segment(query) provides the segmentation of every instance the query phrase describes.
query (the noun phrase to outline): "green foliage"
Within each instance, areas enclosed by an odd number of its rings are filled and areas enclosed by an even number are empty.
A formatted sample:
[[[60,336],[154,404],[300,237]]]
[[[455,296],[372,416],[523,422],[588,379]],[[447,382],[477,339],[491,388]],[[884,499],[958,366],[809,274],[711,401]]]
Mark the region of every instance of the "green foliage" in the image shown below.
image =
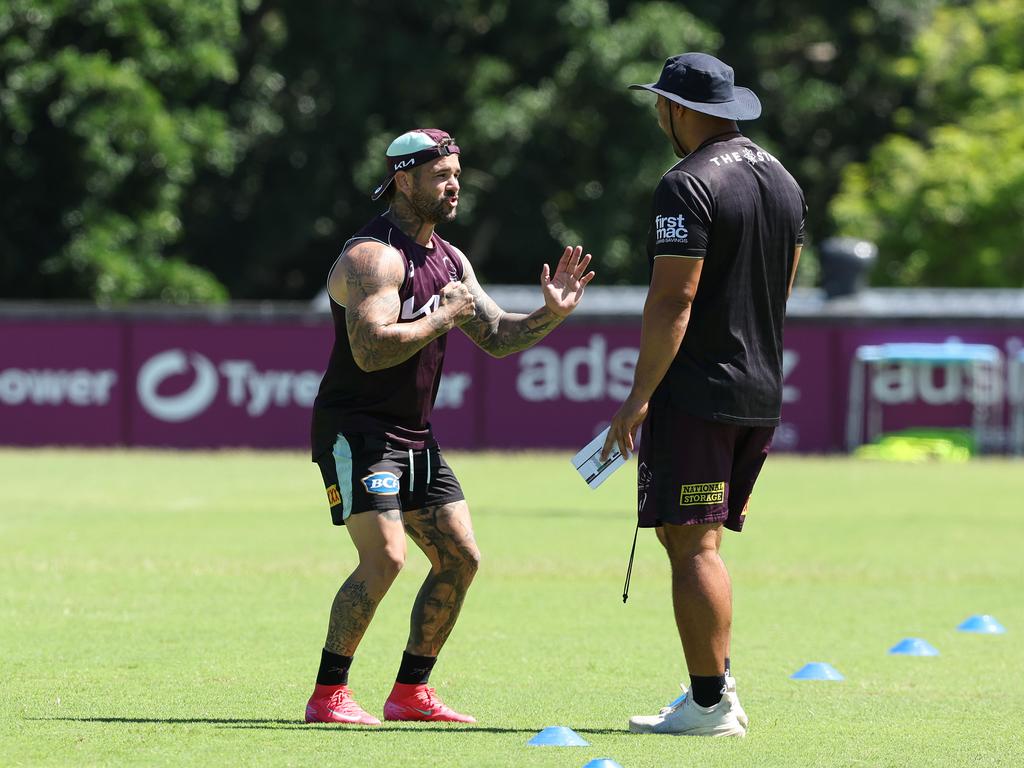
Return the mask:
[[[870,149],[892,128],[896,108],[910,98],[911,90],[889,70],[893,59],[907,52],[917,30],[925,23],[940,0],[860,0],[811,4],[797,0],[747,0],[743,1],[699,0],[686,4],[689,10],[724,35],[719,55],[735,68],[737,82],[755,89],[764,107],[761,118],[741,126],[748,135],[778,156],[801,184],[808,204],[807,239],[797,280],[802,284],[812,283],[817,271],[814,244],[834,233],[826,209],[838,186],[841,171],[848,163],[866,157]]]
[[[463,149],[464,184],[459,219],[442,233],[467,250],[485,282],[534,282],[541,262],[554,258],[566,242],[580,240],[596,255],[600,283],[644,282],[648,276],[643,249],[650,196],[658,177],[675,160],[654,119],[651,96],[626,91],[627,83],[652,81],[669,55],[695,49],[716,52],[736,68],[738,82],[754,87],[763,98],[764,115],[743,129],[785,161],[803,186],[810,206],[810,242],[832,233],[825,212],[843,165],[866,156],[870,147],[892,127],[894,110],[908,89],[887,67],[902,52],[936,1],[841,2],[812,8],[794,0],[701,0],[685,4],[629,0],[579,0],[558,4],[450,0],[354,1],[345,15],[315,5],[263,8],[251,29],[275,28],[275,47],[255,43],[239,82],[269,73],[280,86],[260,102],[264,89],[248,84],[218,106],[232,114],[242,104],[276,115],[280,128],[257,139],[231,178],[203,177],[184,210],[185,242],[239,296],[310,296],[322,286],[327,267],[346,237],[380,209],[366,197],[382,175],[384,149],[393,136],[416,125],[439,125],[453,132]],[[808,248],[803,279],[813,272],[813,248]],[[237,270],[239,252],[246,254],[247,269]]]
[[[542,262],[556,259],[565,242],[581,240],[600,258],[602,282],[645,281],[644,223],[655,181],[672,162],[671,150],[657,129],[650,100],[628,92],[627,83],[655,79],[664,59],[682,47],[715,48],[719,35],[671,2],[631,3],[615,18],[603,0],[576,0],[562,4],[409,0],[398,5],[387,2],[354,2],[347,15],[326,7],[287,6],[265,10],[259,28],[271,23],[281,31],[279,47],[256,46],[248,68],[239,69],[244,94],[220,105],[229,112],[243,105],[262,105],[281,120],[280,131],[257,142],[230,178],[202,178],[200,193],[189,198],[184,215],[188,245],[240,296],[309,296],[318,291],[342,241],[382,208],[367,197],[382,175],[384,149],[394,136],[415,126],[437,125],[451,131],[462,147],[463,183],[459,219],[441,233],[468,251],[484,281],[535,282]],[[247,82],[267,72],[282,85],[261,103],[260,89]],[[238,252],[252,258],[244,274],[237,271]]]
[[[909,135],[892,135],[873,151],[867,163],[850,165],[844,173],[842,189],[830,209],[841,232],[873,239],[881,249],[874,282],[888,285],[1024,286],[1024,74],[1020,42],[1024,37],[1024,10],[1018,0],[986,0],[970,6],[943,8],[915,42],[913,54],[897,63],[898,72],[921,88],[920,111],[901,117]]]
[[[674,158],[655,122],[651,96],[627,91],[626,84],[654,80],[665,57],[688,49],[715,52],[734,67],[738,83],[755,88],[764,104],[763,116],[742,129],[782,159],[803,186],[810,209],[802,281],[814,275],[814,243],[835,230],[879,238],[883,251],[877,280],[902,284],[1021,284],[1020,185],[1021,0],[990,0],[967,6],[947,0],[848,0],[815,6],[796,0],[567,0],[558,4],[502,0],[350,0],[345,5],[216,0],[0,0],[0,296],[211,301],[227,298],[308,298],[317,292],[342,242],[381,208],[367,197],[383,173],[382,153],[392,137],[414,126],[437,125],[453,132],[463,149],[464,185],[459,219],[441,233],[466,249],[486,282],[532,282],[565,243],[581,241],[595,254],[601,284],[646,281],[644,241],[651,190]],[[842,178],[842,193],[826,216]]]
[[[468,127],[483,134],[485,157],[503,157],[492,168],[494,192],[480,195],[476,225],[493,234],[488,253],[480,254],[484,271],[499,277],[514,275],[517,281],[534,282],[541,261],[553,259],[563,244],[583,242],[598,255],[603,282],[645,282],[648,268],[643,249],[650,199],[657,178],[676,161],[656,122],[653,96],[627,90],[630,83],[655,81],[663,61],[678,48],[715,49],[718,35],[687,12],[663,2],[639,4],[625,16],[613,22],[603,13],[583,13],[580,6],[599,7],[603,4],[576,2],[561,12],[559,20],[576,40],[549,74],[532,87],[517,88],[506,98],[495,92],[486,108],[473,110]],[[518,268],[502,262],[520,257]],[[516,126],[512,136],[501,129]]]
[[[235,161],[234,140],[224,115],[201,103],[210,82],[229,82],[236,76],[232,48],[239,34],[236,10],[228,0],[197,4],[181,0],[157,3],[144,0],[102,0],[95,2],[13,0],[2,15],[0,114],[3,121],[0,186],[5,192],[0,212],[4,226],[0,241],[0,291],[9,296],[91,297],[104,303],[146,298],[173,301],[216,301],[227,297],[223,286],[208,272],[165,257],[167,247],[181,237],[180,200],[202,167],[229,172]]]

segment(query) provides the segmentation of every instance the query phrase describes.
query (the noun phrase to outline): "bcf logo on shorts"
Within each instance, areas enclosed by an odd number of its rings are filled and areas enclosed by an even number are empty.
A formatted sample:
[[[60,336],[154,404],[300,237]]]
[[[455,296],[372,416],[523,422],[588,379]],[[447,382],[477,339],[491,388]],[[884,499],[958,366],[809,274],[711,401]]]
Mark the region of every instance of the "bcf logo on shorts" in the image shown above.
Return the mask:
[[[362,478],[362,481],[368,493],[383,495],[395,495],[399,493],[399,479],[394,473],[388,472],[377,472]]]

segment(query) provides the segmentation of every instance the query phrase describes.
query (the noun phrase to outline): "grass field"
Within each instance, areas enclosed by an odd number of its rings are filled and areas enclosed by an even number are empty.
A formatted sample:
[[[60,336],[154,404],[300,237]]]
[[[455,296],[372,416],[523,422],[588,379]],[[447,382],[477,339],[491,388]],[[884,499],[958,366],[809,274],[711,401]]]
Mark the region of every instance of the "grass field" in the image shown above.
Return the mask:
[[[450,703],[479,717],[477,727],[394,725],[359,731],[302,724],[334,593],[355,560],[346,533],[330,526],[317,469],[299,454],[36,451],[0,452],[0,765],[582,766],[595,757],[612,757],[625,767],[654,766],[1016,766],[1024,764],[1020,727],[1024,706],[1024,464],[1000,461],[917,466],[774,457],[765,468],[743,535],[727,535],[724,552],[735,586],[734,670],[752,727],[746,740],[713,740],[631,735],[624,730],[628,715],[653,712],[673,698],[684,673],[669,604],[667,563],[651,532],[641,533],[629,604],[619,598],[634,524],[630,467],[593,493],[584,487],[562,454],[451,455],[471,503],[485,562],[431,681]],[[379,714],[403,651],[410,604],[427,562],[412,546],[408,564],[381,608],[356,657],[350,681],[366,708]],[[544,726],[570,725],[593,744],[587,748],[527,747],[526,741]],[[807,661],[828,661],[847,676],[844,682],[797,682],[788,676]],[[997,637],[956,632],[956,624],[973,613],[993,613],[1010,631]],[[937,658],[896,657],[886,650],[906,636],[924,637],[942,652]]]

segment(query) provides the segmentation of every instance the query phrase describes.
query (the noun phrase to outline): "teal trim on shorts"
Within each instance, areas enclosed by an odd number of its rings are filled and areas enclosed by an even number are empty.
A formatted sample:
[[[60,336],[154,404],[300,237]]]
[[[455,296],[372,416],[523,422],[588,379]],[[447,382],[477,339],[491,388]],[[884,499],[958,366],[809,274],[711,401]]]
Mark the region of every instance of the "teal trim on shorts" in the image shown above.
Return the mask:
[[[343,434],[339,434],[332,451],[338,480],[338,486],[343,505],[343,521],[348,519],[352,511],[353,495],[352,482],[353,466],[351,446]]]

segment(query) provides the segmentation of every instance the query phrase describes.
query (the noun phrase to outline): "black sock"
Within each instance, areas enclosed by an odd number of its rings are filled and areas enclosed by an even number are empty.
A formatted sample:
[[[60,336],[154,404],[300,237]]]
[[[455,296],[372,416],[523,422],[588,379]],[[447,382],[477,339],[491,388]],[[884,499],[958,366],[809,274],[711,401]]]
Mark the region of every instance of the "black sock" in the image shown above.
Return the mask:
[[[316,682],[319,685],[347,685],[349,669],[354,657],[336,654],[324,649],[322,652],[322,656]]]
[[[414,655],[403,651],[402,661],[395,682],[402,684],[426,684],[438,657],[422,656]]]
[[[725,662],[724,666],[725,670],[725,676],[731,676],[731,662],[729,657],[725,657]]]
[[[725,676],[696,676],[690,675],[691,684],[690,690],[696,703],[703,707],[710,707],[720,702],[725,686]]]

